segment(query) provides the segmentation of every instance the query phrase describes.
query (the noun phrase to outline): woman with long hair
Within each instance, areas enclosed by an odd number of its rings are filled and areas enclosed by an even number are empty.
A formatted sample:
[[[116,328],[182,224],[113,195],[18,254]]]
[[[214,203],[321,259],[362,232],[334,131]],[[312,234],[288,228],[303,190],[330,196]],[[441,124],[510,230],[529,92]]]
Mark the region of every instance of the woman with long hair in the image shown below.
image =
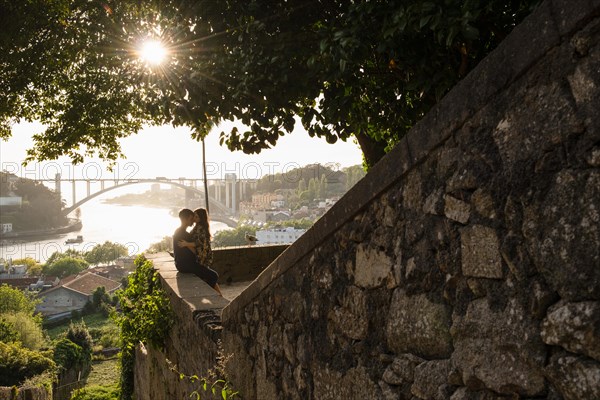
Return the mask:
[[[206,276],[204,280],[222,296],[220,288],[217,282],[218,278],[218,273],[211,268],[213,260],[213,256],[210,242],[211,240],[209,216],[205,208],[199,208],[194,211],[194,219],[195,225],[190,233],[193,239],[193,243],[182,240],[179,244],[180,247],[187,247],[195,253],[197,262],[199,264],[202,275]]]

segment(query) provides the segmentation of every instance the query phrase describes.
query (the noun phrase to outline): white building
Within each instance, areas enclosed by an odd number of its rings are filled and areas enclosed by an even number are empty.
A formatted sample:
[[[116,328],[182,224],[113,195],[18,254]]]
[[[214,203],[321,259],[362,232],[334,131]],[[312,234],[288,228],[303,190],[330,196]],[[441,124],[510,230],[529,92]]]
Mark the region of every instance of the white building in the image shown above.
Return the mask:
[[[306,229],[297,229],[290,227],[284,228],[277,228],[261,230],[256,230],[256,236],[258,240],[258,244],[282,244],[291,243],[298,239],[300,236],[306,232]]]
[[[271,207],[278,208],[283,208],[285,205],[285,201],[283,200],[274,200],[276,201],[271,201]]]
[[[6,206],[21,207],[22,205],[22,197],[18,196],[11,196],[7,197],[0,197],[0,206]]]
[[[84,270],[83,273],[63,284],[47,290],[40,292],[39,298],[43,301],[36,306],[36,310],[46,316],[65,313],[75,310],[81,310],[87,302],[92,300],[92,294],[99,286],[104,286],[108,294],[113,294],[121,285],[120,283]]]

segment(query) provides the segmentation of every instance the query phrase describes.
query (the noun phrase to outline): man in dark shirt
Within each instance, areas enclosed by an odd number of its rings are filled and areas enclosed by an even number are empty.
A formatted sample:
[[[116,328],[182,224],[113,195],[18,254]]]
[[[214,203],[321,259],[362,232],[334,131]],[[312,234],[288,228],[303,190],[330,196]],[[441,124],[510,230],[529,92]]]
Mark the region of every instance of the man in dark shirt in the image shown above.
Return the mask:
[[[194,265],[196,262],[196,256],[191,250],[185,247],[180,247],[178,244],[180,240],[193,241],[192,235],[186,231],[187,228],[193,225],[194,221],[194,214],[192,210],[188,209],[182,209],[179,213],[181,224],[175,231],[173,235],[173,248],[175,263],[177,270],[181,272],[194,272]]]
[[[182,209],[179,213],[181,224],[176,230],[173,235],[173,247],[175,266],[179,272],[192,273],[199,277],[220,293],[220,291],[216,289],[217,285],[218,274],[214,271],[200,265],[197,261],[196,254],[187,247],[180,247],[179,241],[194,242],[194,238],[186,229],[195,223],[195,216],[193,211],[189,209]]]

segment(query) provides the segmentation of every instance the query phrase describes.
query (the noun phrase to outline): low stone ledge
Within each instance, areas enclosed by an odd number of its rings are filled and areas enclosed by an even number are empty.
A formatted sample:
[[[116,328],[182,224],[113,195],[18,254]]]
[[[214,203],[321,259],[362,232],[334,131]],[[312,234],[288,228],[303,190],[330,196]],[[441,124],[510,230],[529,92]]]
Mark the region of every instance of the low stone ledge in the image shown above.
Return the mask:
[[[165,258],[164,253],[160,253],[157,255],[148,255],[147,258],[152,261],[162,280],[164,288],[169,296],[173,307],[178,308],[184,303],[187,309],[180,309],[181,313],[178,315],[188,314],[192,319],[194,312],[210,310],[221,309],[227,305],[229,301],[218,295],[214,289],[193,274],[189,273],[182,273],[176,270],[173,259],[168,254]]]
[[[289,244],[280,244],[278,245],[259,245],[240,247],[230,247],[215,249],[213,251],[213,267],[219,275],[219,282],[221,285],[233,282],[239,282],[252,281],[274,260],[284,251],[289,247]]]

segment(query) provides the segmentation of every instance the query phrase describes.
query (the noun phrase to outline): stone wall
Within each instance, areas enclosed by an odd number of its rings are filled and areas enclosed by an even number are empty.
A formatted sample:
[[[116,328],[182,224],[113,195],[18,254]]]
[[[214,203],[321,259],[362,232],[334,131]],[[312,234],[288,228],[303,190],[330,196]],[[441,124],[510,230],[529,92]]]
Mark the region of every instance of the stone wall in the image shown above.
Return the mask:
[[[200,389],[199,383],[180,378],[180,373],[190,376],[194,375],[207,377],[210,370],[214,370],[217,364],[222,329],[220,319],[221,310],[230,302],[217,295],[215,291],[195,275],[179,273],[175,268],[172,257],[165,253],[149,255],[160,275],[162,283],[175,313],[175,323],[163,349],[156,349],[149,346],[138,346],[136,350],[134,378],[135,398],[139,400],[166,400],[190,398],[190,394]],[[223,290],[227,290],[229,284],[252,280],[286,249],[288,245],[273,245],[219,249],[214,251],[214,268],[220,273],[219,282]],[[203,399],[211,399],[204,391],[199,391]]]
[[[600,0],[556,0],[546,1],[419,123],[408,136],[302,237],[270,265],[240,296],[231,302],[222,312],[224,350],[235,357],[229,365],[230,379],[246,399],[555,399],[600,399],[600,112]]]
[[[229,247],[217,249],[213,252],[213,267],[219,274],[219,283],[224,284],[235,282],[249,281],[254,279],[275,259],[290,245],[282,244],[280,245],[267,245],[239,247]]]
[[[38,387],[0,387],[0,399],[15,400],[52,400],[52,390],[42,385]]]

